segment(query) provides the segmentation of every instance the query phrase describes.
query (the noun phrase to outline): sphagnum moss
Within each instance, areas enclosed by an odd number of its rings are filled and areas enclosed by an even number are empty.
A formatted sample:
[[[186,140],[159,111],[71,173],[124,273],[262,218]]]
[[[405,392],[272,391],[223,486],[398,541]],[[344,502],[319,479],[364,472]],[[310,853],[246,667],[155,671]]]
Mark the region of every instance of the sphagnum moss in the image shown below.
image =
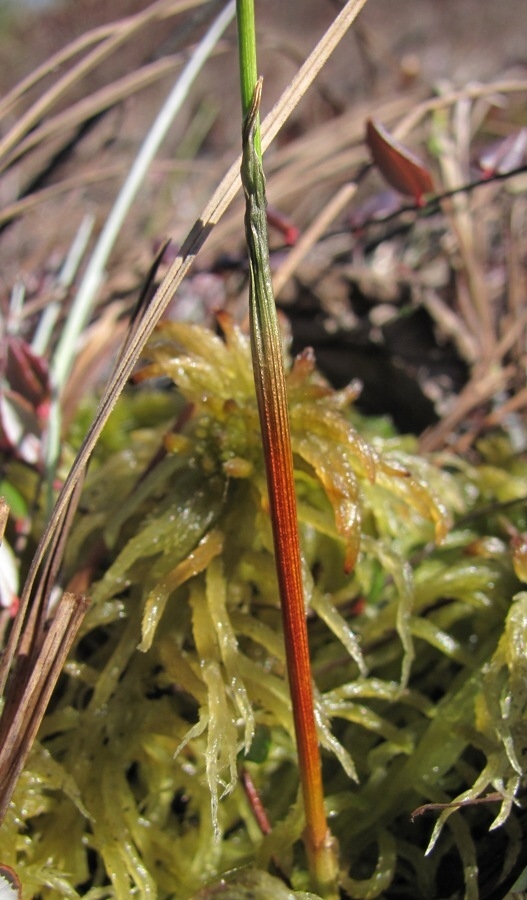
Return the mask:
[[[2,861],[19,871],[26,897],[168,897],[215,896],[214,880],[228,870],[249,865],[257,872],[233,878],[226,897],[269,896],[268,865],[287,875],[295,891],[306,889],[306,871],[299,838],[303,829],[269,519],[248,340],[224,318],[225,340],[196,326],[169,323],[157,331],[142,378],[163,376],[176,384],[172,419],[154,391],[150,425],[131,429],[129,447],[100,452],[89,475],[67,563],[72,573],[89,560],[94,575],[93,604],[0,833]],[[525,760],[525,679],[527,594],[521,593],[504,519],[517,534],[526,530],[524,504],[527,464],[507,457],[507,442],[486,447],[492,461],[475,468],[453,457],[435,461],[414,455],[411,439],[385,434],[350,411],[351,391],[333,391],[317,374],[308,353],[290,367],[288,385],[307,607],[328,815],[340,845],[343,890],[351,897],[445,897],[445,871],[458,872],[449,895],[478,898],[478,865],[491,853],[512,867],[522,845],[514,798],[522,789]],[[240,766],[250,772],[274,829],[262,837],[239,779]],[[411,822],[411,812],[423,804],[473,800],[491,793],[492,803],[431,812]]]

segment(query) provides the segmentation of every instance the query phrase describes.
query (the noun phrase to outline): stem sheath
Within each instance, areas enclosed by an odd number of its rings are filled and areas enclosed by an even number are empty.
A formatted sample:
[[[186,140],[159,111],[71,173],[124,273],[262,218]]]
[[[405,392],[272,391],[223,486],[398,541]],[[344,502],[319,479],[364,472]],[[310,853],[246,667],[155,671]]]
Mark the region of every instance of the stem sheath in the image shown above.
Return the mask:
[[[314,708],[314,701],[304,601],[295,490],[286,385],[283,363],[281,338],[274,300],[268,249],[266,213],[265,182],[261,159],[255,147],[255,140],[262,83],[260,79],[256,84],[252,102],[244,121],[243,140],[242,182],[246,200],[245,225],[250,267],[250,321],[253,367],[263,444],[286,652],[306,824],[304,838],[314,891],[329,899],[337,896],[336,882],[337,868],[333,842],[327,826],[324,808],[320,758]]]

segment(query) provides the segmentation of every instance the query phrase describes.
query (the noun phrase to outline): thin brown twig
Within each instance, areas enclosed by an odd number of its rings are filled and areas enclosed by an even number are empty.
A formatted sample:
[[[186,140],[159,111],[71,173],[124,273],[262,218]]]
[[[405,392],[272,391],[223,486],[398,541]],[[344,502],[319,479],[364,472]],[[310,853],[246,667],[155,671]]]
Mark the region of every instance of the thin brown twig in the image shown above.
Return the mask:
[[[487,804],[493,802],[503,802],[503,796],[497,792],[493,792],[483,797],[479,797],[471,799],[467,799],[445,803],[427,803],[420,806],[413,810],[411,814],[411,819],[412,823],[418,817],[428,812],[435,811],[452,810],[480,804]]]
[[[513,412],[517,412],[527,407],[527,387],[524,387],[512,396],[507,399],[500,407],[487,415],[483,421],[483,426],[486,428],[502,425],[505,418]]]
[[[460,187],[465,179],[460,157],[459,149],[445,129],[435,136],[440,145],[438,159],[443,182],[450,196],[440,201],[442,209],[450,223],[452,233],[456,236],[457,252],[461,258],[462,264],[455,273],[458,302],[463,316],[478,347],[478,355],[488,362],[494,354],[495,332],[488,292],[488,287],[483,277],[478,245],[475,239],[475,221],[469,209],[467,192],[457,193],[452,196],[451,191]]]
[[[403,204],[385,215],[366,219],[360,223],[360,231],[373,227],[387,224],[398,219],[408,213],[412,213],[422,218],[434,213],[439,209],[442,202],[463,194],[469,193],[481,187],[487,186],[495,182],[508,181],[516,176],[527,173],[527,165],[522,165],[505,172],[496,172],[490,176],[484,176],[465,183],[449,190],[443,191],[428,198],[424,203],[418,204],[414,202]]]
[[[475,370],[470,380],[458,396],[451,411],[441,419],[437,425],[425,431],[419,441],[420,452],[424,453],[435,451],[444,445],[450,435],[454,434],[456,429],[470,413],[474,409],[488,401],[500,391],[505,390],[516,370],[514,366],[509,366],[499,369],[491,368],[482,374],[480,370]]]

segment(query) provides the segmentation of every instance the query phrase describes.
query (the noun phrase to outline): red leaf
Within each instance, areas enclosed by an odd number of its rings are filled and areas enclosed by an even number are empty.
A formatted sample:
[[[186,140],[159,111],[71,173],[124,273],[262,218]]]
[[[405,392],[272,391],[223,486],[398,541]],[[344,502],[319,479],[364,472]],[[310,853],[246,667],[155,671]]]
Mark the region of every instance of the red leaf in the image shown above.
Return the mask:
[[[432,193],[434,189],[431,173],[419,159],[403,145],[389,134],[387,130],[376,120],[368,119],[366,129],[366,140],[372,154],[373,160],[388,183],[396,190],[403,194],[412,196],[418,205],[422,204],[422,198],[424,193]]]

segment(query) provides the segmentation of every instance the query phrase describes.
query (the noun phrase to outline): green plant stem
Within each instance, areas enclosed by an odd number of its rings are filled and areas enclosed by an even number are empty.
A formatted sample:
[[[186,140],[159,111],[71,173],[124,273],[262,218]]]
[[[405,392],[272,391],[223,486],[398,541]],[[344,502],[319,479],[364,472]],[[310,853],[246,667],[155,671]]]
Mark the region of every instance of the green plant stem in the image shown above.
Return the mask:
[[[250,324],[253,366],[263,444],[286,652],[306,824],[304,838],[314,891],[327,898],[336,898],[337,862],[325,815],[320,758],[317,733],[304,601],[291,441],[281,338],[272,289],[268,249],[264,174],[260,157],[255,148],[254,139],[261,94],[261,80],[256,83],[252,104],[244,120],[242,178],[246,201],[245,225],[250,267]]]
[[[252,104],[255,87],[258,80],[254,0],[236,0],[236,9],[238,36],[240,82],[243,116],[246,117]],[[254,136],[254,142],[256,152],[261,159],[261,147],[259,113],[258,109]]]

